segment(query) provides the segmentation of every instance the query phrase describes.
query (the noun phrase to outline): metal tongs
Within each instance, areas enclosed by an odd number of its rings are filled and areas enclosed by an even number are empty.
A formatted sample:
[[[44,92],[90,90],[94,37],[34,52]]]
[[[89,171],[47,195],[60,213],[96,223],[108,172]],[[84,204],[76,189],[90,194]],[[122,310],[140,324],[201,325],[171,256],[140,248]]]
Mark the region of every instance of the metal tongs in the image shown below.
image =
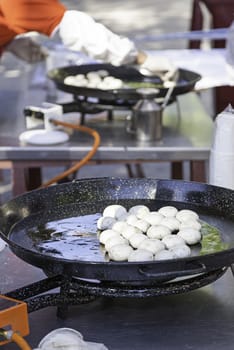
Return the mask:
[[[170,99],[177,84],[179,76],[179,71],[176,67],[174,71],[172,72],[157,72],[157,75],[152,75],[147,69],[139,67],[139,72],[143,75],[152,79],[160,79],[161,83],[164,88],[168,88],[167,92],[164,98],[162,105],[161,104],[162,109],[165,108],[170,100]]]
[[[172,76],[171,76],[170,80],[168,80],[164,82],[164,87],[166,82],[169,87],[163,101],[162,105],[162,109],[164,109],[167,105],[170,100],[170,99],[177,84],[179,76],[179,71],[177,68]]]

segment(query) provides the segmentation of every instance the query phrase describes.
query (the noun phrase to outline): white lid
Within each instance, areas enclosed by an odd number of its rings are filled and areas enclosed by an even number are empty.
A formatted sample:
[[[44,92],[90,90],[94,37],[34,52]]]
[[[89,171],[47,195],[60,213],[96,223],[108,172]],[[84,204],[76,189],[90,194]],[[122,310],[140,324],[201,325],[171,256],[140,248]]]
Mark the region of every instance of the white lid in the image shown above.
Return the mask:
[[[22,142],[37,145],[49,145],[62,143],[67,142],[69,138],[68,134],[62,131],[55,130],[51,130],[40,129],[36,130],[32,130],[26,131],[21,134],[20,133],[19,140]]]

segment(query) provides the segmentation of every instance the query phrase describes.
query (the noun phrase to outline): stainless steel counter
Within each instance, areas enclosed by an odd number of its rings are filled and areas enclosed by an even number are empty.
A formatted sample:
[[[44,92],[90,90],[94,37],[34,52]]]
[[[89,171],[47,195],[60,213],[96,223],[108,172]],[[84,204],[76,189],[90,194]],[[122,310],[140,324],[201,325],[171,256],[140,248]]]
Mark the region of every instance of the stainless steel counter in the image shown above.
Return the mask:
[[[121,112],[123,118],[117,118],[112,122],[103,120],[103,118],[97,123],[90,118],[87,125],[97,130],[101,136],[101,145],[92,159],[99,160],[115,160],[119,159],[126,160],[134,159],[157,160],[192,160],[201,159],[203,160],[208,158],[213,126],[211,118],[205,111],[198,97],[194,92],[178,97],[178,105],[181,112],[179,116],[175,103],[171,106],[167,107],[163,114],[163,136],[161,141],[147,142],[140,142],[136,140],[134,136],[127,133],[125,126],[125,113]],[[12,130],[12,125],[16,122],[12,116],[3,120],[0,132],[0,160],[10,160],[14,161],[33,160],[76,160],[82,158],[91,148],[92,142],[92,138],[84,134],[75,132],[70,138],[69,142],[63,144],[51,146],[41,146],[25,145],[19,142],[18,137],[23,130],[23,122],[17,127]]]
[[[171,162],[176,161],[201,161],[203,162],[208,161],[213,129],[213,122],[211,118],[205,110],[196,92],[179,96],[177,103],[173,103],[164,110],[163,115],[163,120],[162,141],[142,142],[137,141],[133,135],[127,133],[125,122],[125,114],[122,110],[120,115],[114,116],[113,121],[107,121],[102,117],[98,122],[91,118],[87,119],[87,125],[95,129],[100,133],[101,139],[101,144],[93,158],[94,161],[119,161],[123,162],[130,161],[167,161]],[[22,185],[22,170],[26,167],[38,167],[69,164],[68,163],[72,161],[77,161],[83,158],[91,148],[93,141],[91,137],[85,134],[74,132],[71,136],[69,142],[63,144],[50,146],[39,146],[27,145],[20,143],[18,138],[20,133],[25,130],[24,118],[18,120],[12,115],[2,119],[2,123],[0,133],[0,161],[11,160],[13,165],[13,177],[15,189],[14,194],[21,194],[25,189]],[[198,180],[195,175],[191,180]],[[11,127],[15,124],[15,128]]]
[[[234,339],[234,325],[233,321],[234,309],[234,280],[230,268],[221,278],[209,285],[191,292],[176,295],[151,297],[143,299],[137,298],[115,298],[101,297],[89,303],[78,306],[70,306],[67,317],[64,321],[56,316],[56,307],[49,307],[29,314],[30,334],[26,338],[32,347],[36,347],[41,339],[51,330],[62,327],[69,327],[80,331],[86,340],[103,343],[111,350],[168,350],[172,349],[177,350],[185,349],[194,350],[232,350]],[[8,292],[46,277],[42,271],[21,261],[6,248],[0,255],[0,284],[2,293]],[[3,346],[7,350],[19,349],[13,343]]]

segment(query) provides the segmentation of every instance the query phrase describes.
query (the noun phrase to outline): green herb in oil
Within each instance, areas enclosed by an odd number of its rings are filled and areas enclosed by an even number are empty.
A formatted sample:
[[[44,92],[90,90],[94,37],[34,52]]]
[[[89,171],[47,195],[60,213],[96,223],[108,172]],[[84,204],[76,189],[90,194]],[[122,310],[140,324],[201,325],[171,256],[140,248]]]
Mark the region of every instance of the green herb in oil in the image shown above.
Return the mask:
[[[128,82],[126,83],[125,81],[125,86],[129,88],[135,89],[142,88],[161,88],[163,87],[162,84],[159,84],[147,82]]]
[[[214,253],[222,251],[227,249],[229,245],[226,243],[222,242],[221,237],[220,231],[215,227],[208,224],[204,222],[202,222],[201,232],[202,234],[201,248],[200,255],[202,255]]]

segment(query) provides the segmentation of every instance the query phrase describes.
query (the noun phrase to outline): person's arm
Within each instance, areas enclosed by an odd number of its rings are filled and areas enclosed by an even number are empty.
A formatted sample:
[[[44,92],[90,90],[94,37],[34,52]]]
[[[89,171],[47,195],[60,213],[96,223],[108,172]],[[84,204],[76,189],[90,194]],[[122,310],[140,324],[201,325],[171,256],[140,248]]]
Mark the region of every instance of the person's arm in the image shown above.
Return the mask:
[[[117,65],[135,62],[138,52],[133,42],[126,37],[120,36],[112,32],[102,24],[97,22],[89,15],[83,12],[72,10],[65,11],[65,13],[58,27],[58,32],[64,45],[70,49],[76,51],[80,51],[95,59],[101,60],[107,62]]]
[[[10,52],[20,59],[26,62],[31,63],[36,63],[44,60],[47,56],[47,52],[42,46],[37,43],[31,38],[27,36],[17,36],[7,45],[5,46],[4,50]]]
[[[0,55],[5,51],[10,52],[19,58],[25,61],[30,63],[34,63],[43,60],[46,56],[46,52],[34,41],[29,37],[17,36],[17,32],[10,27],[6,21],[0,8]]]
[[[138,64],[149,75],[153,75],[159,73],[170,73],[166,76],[170,79],[171,72],[173,73],[175,69],[174,65],[165,57],[156,55],[152,56],[139,50],[134,43],[134,42],[125,37],[120,36],[114,33],[102,24],[97,22],[85,12],[74,11],[66,11],[57,29],[64,45],[72,50],[82,52],[93,58],[116,65],[129,64]]]
[[[0,8],[7,24],[16,34],[22,34],[34,31],[47,36],[50,36],[54,29],[60,22],[67,8],[58,0],[0,0]]]
[[[57,30],[65,46],[72,50],[80,51],[93,58],[116,65],[127,64],[144,64],[144,69],[150,68],[149,71],[154,73],[159,70],[164,70],[169,67],[168,60],[159,59],[157,64],[147,59],[148,57],[145,53],[139,52],[134,43],[126,37],[119,36],[111,31],[102,24],[97,22],[87,14],[83,12],[73,10],[69,11],[65,7],[59,0],[36,0],[32,2],[32,0],[1,0],[2,11],[13,29],[19,34],[25,33],[31,31],[36,31],[39,33],[53,37],[53,33]]]
[[[28,0],[0,0],[0,51],[6,51],[10,52],[19,58],[30,63],[34,63],[43,60],[47,55],[44,49],[30,37],[27,33],[34,31],[49,36],[61,20],[66,9],[64,5],[57,0],[40,0],[36,1]]]

